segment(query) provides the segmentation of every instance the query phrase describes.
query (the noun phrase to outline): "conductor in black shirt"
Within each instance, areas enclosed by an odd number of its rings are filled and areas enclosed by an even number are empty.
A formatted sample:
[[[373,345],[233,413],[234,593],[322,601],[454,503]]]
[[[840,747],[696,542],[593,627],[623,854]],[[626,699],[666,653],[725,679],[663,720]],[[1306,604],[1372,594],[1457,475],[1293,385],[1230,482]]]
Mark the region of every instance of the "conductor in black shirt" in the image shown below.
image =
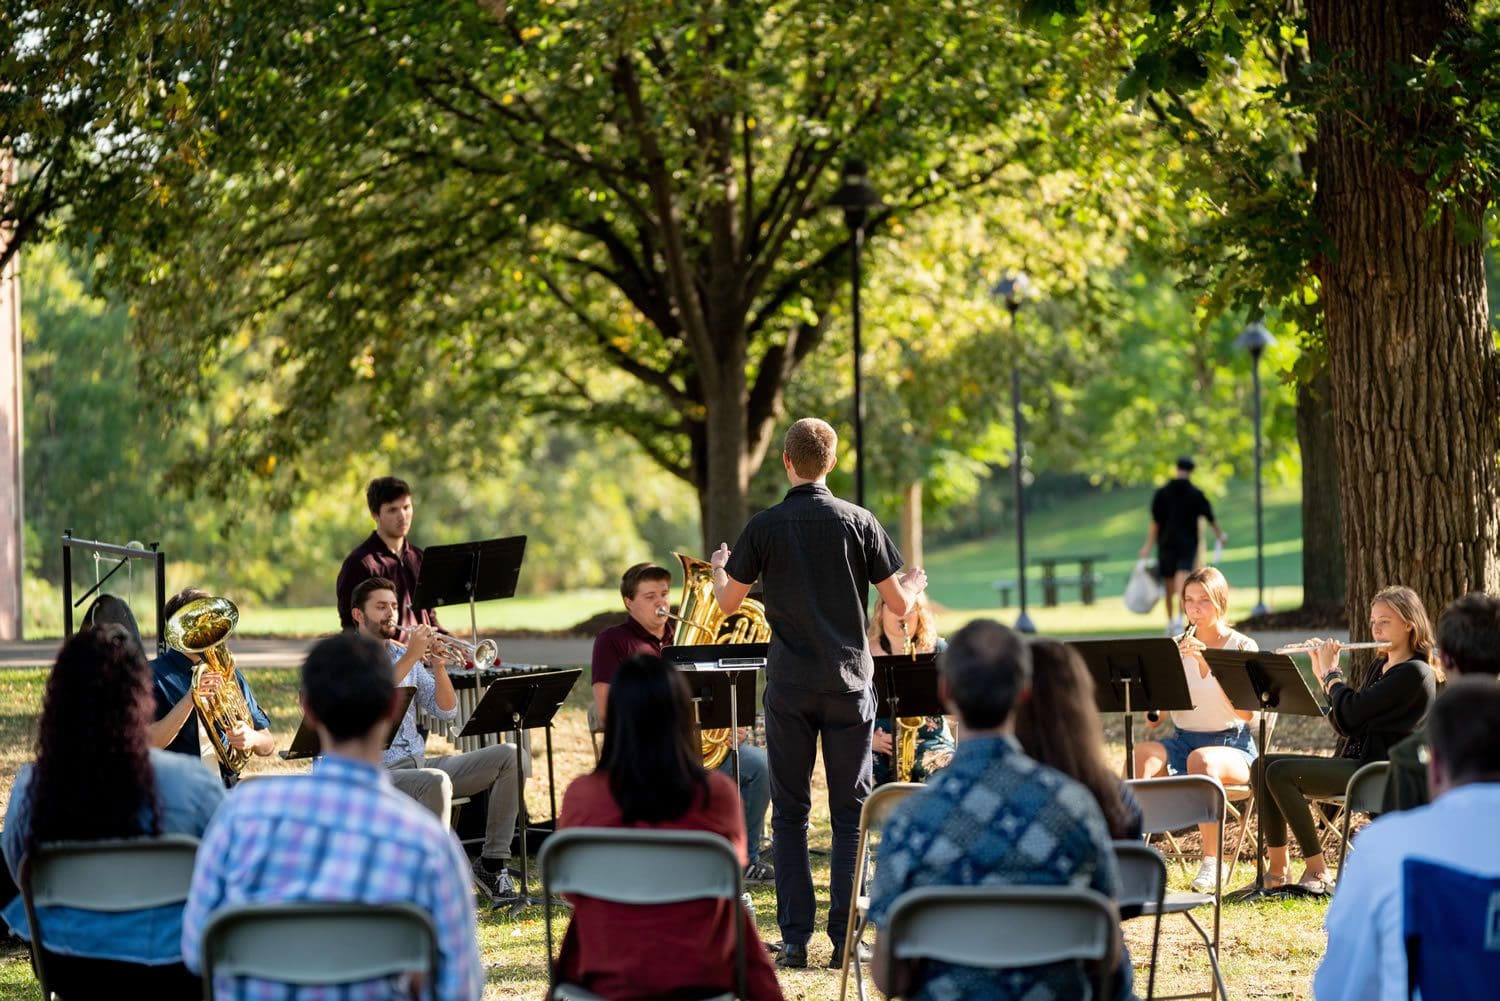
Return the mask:
[[[734,612],[759,578],[771,631],[764,702],[771,789],[777,917],[783,940],[778,966],[805,967],[816,911],[807,839],[812,774],[818,743],[822,742],[832,827],[830,902],[827,928],[834,950],[832,966],[839,967],[849,914],[861,807],[873,786],[871,744],[876,701],[872,684],[873,664],[866,637],[868,588],[873,585],[889,607],[900,616],[927,585],[926,573],[918,567],[898,576],[903,557],[871,512],[832,496],[824,480],[836,461],[837,435],[829,423],[807,417],[790,426],[784,441],[783,464],[791,487],[782,502],[752,517],[731,551],[725,543],[711,555],[715,596],[725,614]]]
[[[1199,518],[1206,519],[1219,542],[1223,544],[1228,539],[1217,524],[1212,506],[1204,494],[1189,480],[1196,463],[1184,455],[1177,460],[1174,478],[1157,490],[1152,498],[1150,527],[1139,557],[1146,560],[1155,545],[1158,552],[1158,573],[1166,588],[1165,601],[1169,636],[1181,632],[1181,623],[1174,616],[1174,599],[1180,596],[1189,573],[1196,568],[1199,543]]]

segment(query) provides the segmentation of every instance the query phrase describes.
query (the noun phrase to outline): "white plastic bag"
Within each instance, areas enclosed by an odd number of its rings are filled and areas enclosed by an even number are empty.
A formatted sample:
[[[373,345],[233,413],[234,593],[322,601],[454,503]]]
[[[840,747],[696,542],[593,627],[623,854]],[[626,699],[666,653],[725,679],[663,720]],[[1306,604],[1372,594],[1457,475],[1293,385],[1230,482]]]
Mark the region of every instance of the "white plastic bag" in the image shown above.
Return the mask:
[[[1155,605],[1164,596],[1164,588],[1153,573],[1148,559],[1141,559],[1136,562],[1129,578],[1123,597],[1126,607],[1132,612],[1143,615],[1151,612]]]

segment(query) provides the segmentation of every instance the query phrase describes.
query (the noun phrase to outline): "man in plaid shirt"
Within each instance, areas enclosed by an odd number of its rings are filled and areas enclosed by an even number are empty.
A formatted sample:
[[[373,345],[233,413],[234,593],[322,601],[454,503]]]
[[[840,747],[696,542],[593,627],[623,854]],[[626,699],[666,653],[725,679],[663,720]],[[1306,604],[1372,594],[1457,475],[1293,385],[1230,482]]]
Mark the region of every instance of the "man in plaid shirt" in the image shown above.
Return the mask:
[[[240,903],[310,901],[406,902],[430,912],[437,931],[440,963],[435,997],[449,1001],[476,1001],[484,992],[468,863],[456,839],[426,810],[394,789],[382,764],[383,743],[398,705],[387,653],[376,640],[348,631],[317,643],[302,667],[302,706],[308,722],[317,728],[324,752],[310,775],[267,777],[241,787],[222,806],[203,836],[183,920],[182,951],[188,969],[201,971],[201,935],[215,909]],[[413,997],[412,985],[397,977],[329,987],[299,987],[277,982],[226,976],[216,978],[215,996],[227,998],[361,1001]]]

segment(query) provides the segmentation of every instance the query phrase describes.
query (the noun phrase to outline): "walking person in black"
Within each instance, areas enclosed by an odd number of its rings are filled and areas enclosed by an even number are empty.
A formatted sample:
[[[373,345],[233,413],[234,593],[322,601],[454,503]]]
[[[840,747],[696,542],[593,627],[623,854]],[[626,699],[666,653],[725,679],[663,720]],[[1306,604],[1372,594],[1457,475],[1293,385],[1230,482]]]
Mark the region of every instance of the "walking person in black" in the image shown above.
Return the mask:
[[[1182,623],[1174,614],[1174,599],[1180,596],[1188,574],[1196,568],[1199,543],[1199,518],[1206,519],[1220,544],[1225,544],[1227,537],[1217,524],[1211,502],[1189,479],[1196,463],[1184,455],[1177,460],[1174,478],[1157,490],[1152,499],[1150,528],[1138,558],[1147,559],[1154,545],[1158,552],[1158,573],[1166,589],[1165,603],[1168,620],[1167,635],[1176,635],[1182,631]]]
[[[903,560],[894,543],[870,511],[833,497],[824,480],[836,461],[837,434],[822,420],[806,417],[792,425],[784,440],[783,464],[791,487],[782,502],[752,517],[732,550],[722,544],[711,556],[716,599],[725,613],[736,611],[756,580],[761,580],[771,635],[764,703],[770,773],[777,916],[783,940],[777,966],[805,967],[816,911],[807,837],[812,775],[818,743],[821,738],[833,833],[827,930],[834,947],[831,968],[838,968],[850,911],[860,810],[873,785],[871,746],[876,700],[872,684],[873,664],[866,636],[868,588],[872,585],[895,614],[902,615],[928,582],[920,567],[898,576]]]

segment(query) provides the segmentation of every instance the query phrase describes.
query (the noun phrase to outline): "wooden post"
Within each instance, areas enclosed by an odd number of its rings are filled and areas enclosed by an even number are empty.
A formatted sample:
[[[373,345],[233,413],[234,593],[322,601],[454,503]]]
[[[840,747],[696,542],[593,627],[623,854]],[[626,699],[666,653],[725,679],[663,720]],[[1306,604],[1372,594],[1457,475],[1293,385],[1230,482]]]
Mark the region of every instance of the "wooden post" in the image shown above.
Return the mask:
[[[22,638],[23,562],[22,558],[23,526],[23,469],[22,352],[17,254],[0,273],[0,520],[0,603],[0,639],[11,640]],[[14,181],[14,162],[8,150],[0,150],[0,201]],[[0,229],[0,246],[9,240],[10,233]]]

